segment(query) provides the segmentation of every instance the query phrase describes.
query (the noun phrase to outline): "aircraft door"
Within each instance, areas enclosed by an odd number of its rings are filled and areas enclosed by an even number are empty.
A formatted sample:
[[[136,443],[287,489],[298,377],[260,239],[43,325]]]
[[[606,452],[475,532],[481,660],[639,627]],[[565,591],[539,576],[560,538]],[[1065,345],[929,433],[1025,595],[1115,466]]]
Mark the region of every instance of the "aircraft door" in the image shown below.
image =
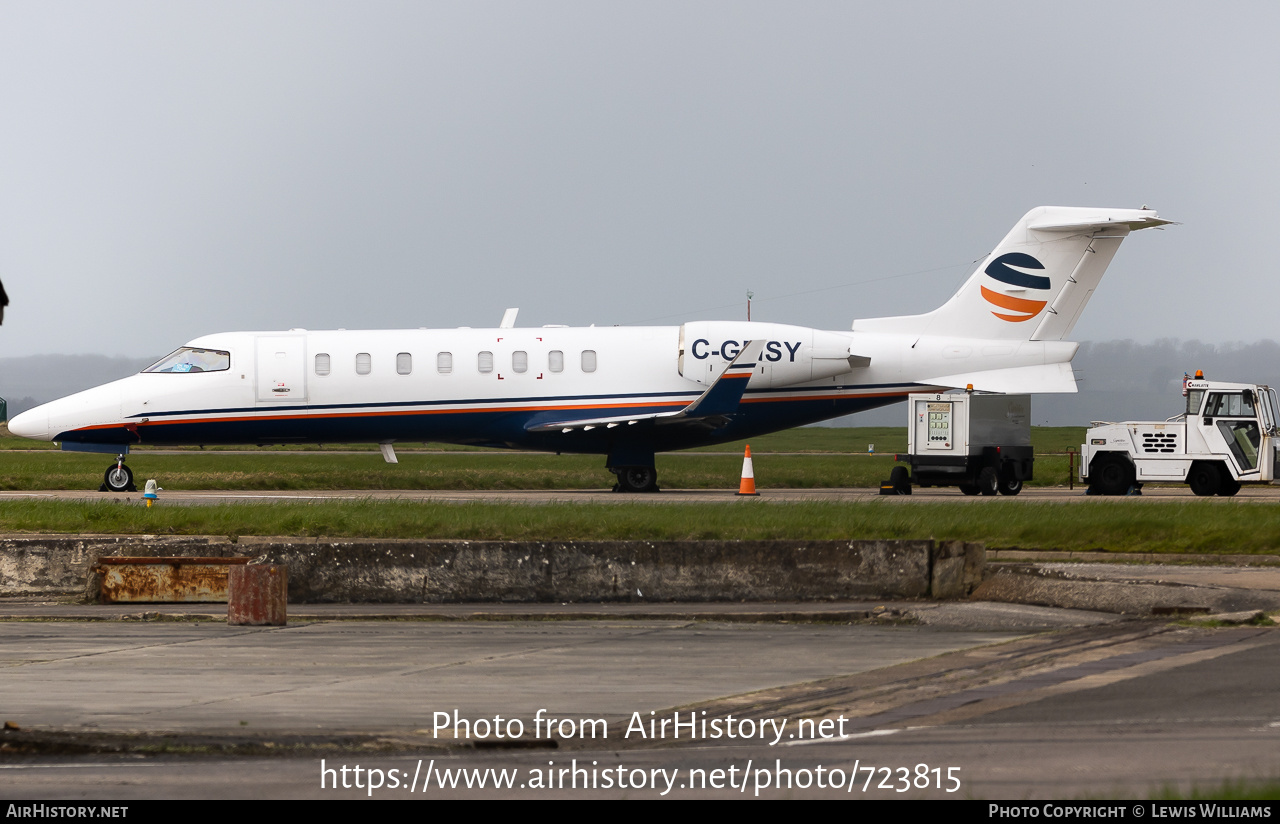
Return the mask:
[[[259,336],[256,342],[256,399],[259,404],[294,404],[306,402],[305,337],[297,335],[284,336]]]

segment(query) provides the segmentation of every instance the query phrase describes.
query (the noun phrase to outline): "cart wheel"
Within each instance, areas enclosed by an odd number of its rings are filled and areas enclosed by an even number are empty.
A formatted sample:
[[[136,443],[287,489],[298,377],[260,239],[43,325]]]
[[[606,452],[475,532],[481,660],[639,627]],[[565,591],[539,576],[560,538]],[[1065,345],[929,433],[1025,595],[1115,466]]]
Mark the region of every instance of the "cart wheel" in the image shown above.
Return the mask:
[[[899,495],[911,495],[911,482],[907,468],[902,466],[896,466],[891,470],[889,481]]]
[[[1131,476],[1132,468],[1127,459],[1115,454],[1103,454],[1095,458],[1090,468],[1090,488],[1096,490],[1096,494],[1108,495],[1112,496],[1125,494],[1133,483]]]
[[[1217,465],[1209,462],[1198,462],[1193,465],[1186,480],[1195,496],[1212,496],[1218,494],[1222,485],[1222,476]]]

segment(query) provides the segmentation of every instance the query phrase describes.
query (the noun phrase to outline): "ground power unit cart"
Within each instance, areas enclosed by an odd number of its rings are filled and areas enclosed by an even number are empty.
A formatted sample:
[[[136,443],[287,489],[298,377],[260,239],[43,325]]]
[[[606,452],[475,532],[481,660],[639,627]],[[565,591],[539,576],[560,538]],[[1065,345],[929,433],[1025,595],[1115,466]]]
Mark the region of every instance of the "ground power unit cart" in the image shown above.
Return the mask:
[[[961,393],[915,394],[909,395],[908,453],[895,455],[896,461],[910,466],[894,466],[889,480],[882,488],[882,494],[910,494],[912,486],[957,486],[965,495],[1017,495],[1025,482],[1032,479],[1034,458],[1030,438],[1031,400],[1029,395]]]

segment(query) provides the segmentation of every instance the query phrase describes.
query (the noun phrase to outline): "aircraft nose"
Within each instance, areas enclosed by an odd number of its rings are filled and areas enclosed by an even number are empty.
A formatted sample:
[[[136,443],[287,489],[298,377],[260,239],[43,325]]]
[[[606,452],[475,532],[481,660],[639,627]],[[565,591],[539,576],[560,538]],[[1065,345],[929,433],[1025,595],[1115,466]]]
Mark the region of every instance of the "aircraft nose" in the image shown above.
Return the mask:
[[[10,432],[18,436],[33,439],[48,440],[50,436],[49,416],[45,407],[41,406],[24,412],[9,420],[7,425]]]

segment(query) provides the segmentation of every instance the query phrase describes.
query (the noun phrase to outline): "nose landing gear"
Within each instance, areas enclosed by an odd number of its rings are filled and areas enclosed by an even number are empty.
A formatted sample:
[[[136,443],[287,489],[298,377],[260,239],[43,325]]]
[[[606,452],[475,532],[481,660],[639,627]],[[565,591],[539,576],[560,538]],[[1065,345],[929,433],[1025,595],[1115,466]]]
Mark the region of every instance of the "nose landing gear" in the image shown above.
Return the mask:
[[[99,491],[108,492],[137,492],[131,469],[124,464],[125,456],[121,453],[117,458],[117,462],[108,468],[104,475],[104,481]]]

